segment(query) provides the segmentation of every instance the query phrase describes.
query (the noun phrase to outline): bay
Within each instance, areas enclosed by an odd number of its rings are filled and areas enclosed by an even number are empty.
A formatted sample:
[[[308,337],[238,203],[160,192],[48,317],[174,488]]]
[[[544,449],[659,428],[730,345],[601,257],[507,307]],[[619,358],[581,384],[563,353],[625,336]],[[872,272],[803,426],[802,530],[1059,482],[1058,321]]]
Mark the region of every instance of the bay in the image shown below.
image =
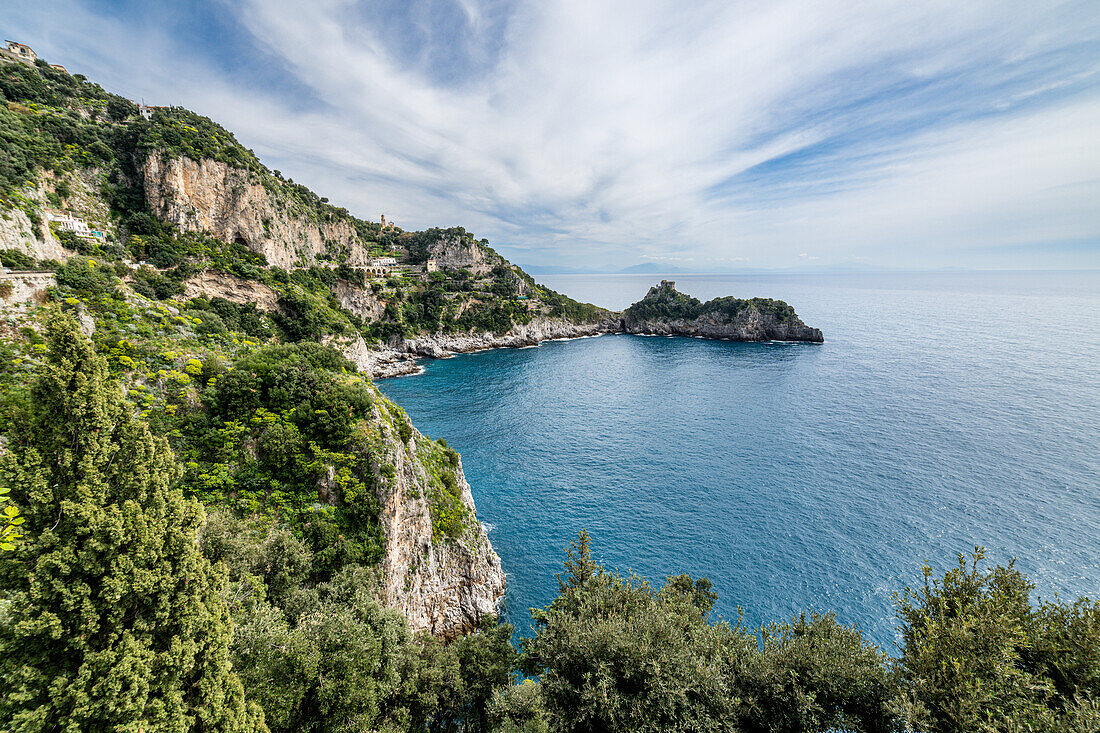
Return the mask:
[[[408,411],[419,429],[458,448],[483,522],[509,576],[503,616],[528,634],[531,607],[544,606],[556,595],[564,548],[582,527],[591,532],[594,555],[606,564],[662,582],[665,576],[684,572],[710,578],[719,594],[717,614],[755,626],[806,610],[833,611],[891,651],[896,635],[891,593],[919,580],[923,562],[941,572],[979,544],[994,562],[1015,562],[1032,577],[1039,597],[1100,594],[1100,275],[1094,272],[921,273],[715,276],[673,275],[679,289],[702,299],[723,295],[776,297],[791,303],[806,323],[824,330],[825,344],[748,343],[618,335],[543,344],[537,348],[496,350],[425,362],[423,374],[381,381],[379,387]],[[639,299],[661,276],[543,276],[545,284],[578,299],[618,310]]]

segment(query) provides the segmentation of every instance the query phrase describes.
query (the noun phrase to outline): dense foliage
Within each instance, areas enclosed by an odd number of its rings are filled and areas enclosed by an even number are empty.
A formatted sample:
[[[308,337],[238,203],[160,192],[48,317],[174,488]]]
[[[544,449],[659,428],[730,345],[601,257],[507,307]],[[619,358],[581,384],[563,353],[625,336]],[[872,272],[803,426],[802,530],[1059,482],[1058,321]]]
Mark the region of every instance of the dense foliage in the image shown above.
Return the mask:
[[[662,282],[662,284],[652,287],[644,298],[624,311],[622,317],[628,321],[639,322],[658,320],[692,320],[708,314],[716,314],[726,321],[731,321],[749,309],[774,317],[778,323],[787,322],[796,317],[794,309],[783,301],[763,298],[742,299],[727,296],[713,299],[704,303],[693,297],[677,291],[671,283]]]
[[[210,506],[225,506],[245,514],[279,517],[303,537],[315,555],[311,578],[327,577],[345,565],[372,565],[381,557],[382,539],[378,522],[379,481],[384,480],[384,461],[380,452],[381,438],[372,409],[389,410],[383,398],[367,383],[354,375],[355,367],[332,349],[311,343],[263,348],[237,361],[231,369],[215,360],[194,363],[193,376],[204,385],[198,405],[178,409],[172,419],[177,450],[187,460],[183,486]]]
[[[591,560],[584,532],[570,550],[558,597],[546,608],[535,611],[536,635],[525,642],[525,672],[538,675],[537,700],[529,702],[519,722],[543,716],[541,724],[554,731],[924,731],[940,733],[1011,731],[1092,731],[1100,725],[1100,604],[1088,601],[1031,605],[1032,584],[1011,565],[980,569],[981,550],[936,581],[926,567],[924,586],[897,595],[901,635],[900,658],[892,659],[829,615],[805,615],[749,633],[739,624],[707,620],[714,597],[708,583],[679,575],[657,590],[636,577],[613,574]],[[514,690],[503,694],[497,705],[507,710],[507,696],[521,694]]]
[[[1030,601],[1034,586],[1012,565],[985,570],[979,566],[985,555],[978,549],[969,560],[960,556],[958,566],[935,580],[925,567],[923,585],[896,596],[904,636],[898,668],[904,693],[918,727],[939,731],[1016,730],[1061,731],[1100,729],[1100,603],[1082,599],[1072,604],[1044,603],[1035,608]]]
[[[28,407],[0,464],[0,473],[25,517],[25,542],[0,560],[0,571],[9,605],[0,628],[0,667],[4,682],[0,713],[5,729],[14,731],[169,730],[263,731],[263,715],[244,699],[243,688],[228,663],[232,626],[221,593],[223,578],[200,553],[194,538],[204,518],[201,506],[172,485],[178,470],[163,438],[154,437],[108,380],[106,363],[69,318],[58,316],[49,325],[49,358],[34,386]]]
[[[308,580],[315,557],[305,544],[286,531],[269,524],[243,522],[224,514],[215,514],[202,532],[202,547],[209,557],[228,566],[238,624],[233,653],[234,668],[239,670],[250,698],[262,704],[271,731],[487,731],[487,700],[508,685],[517,659],[509,640],[511,626],[491,624],[446,646],[431,637],[413,636],[402,614],[382,606],[376,596],[377,578],[362,567],[346,567],[330,581],[314,584]]]
[[[565,575],[559,576],[560,594],[550,606],[535,613],[536,635],[525,644],[527,673],[538,675],[550,728],[557,731],[659,731],[682,730],[770,731],[889,730],[893,724],[890,704],[894,691],[883,655],[854,630],[837,624],[832,616],[801,616],[789,623],[762,629],[762,641],[741,626],[707,620],[714,600],[709,584],[680,575],[658,590],[639,578],[609,572],[590,559],[587,534],[582,533],[569,552]]]

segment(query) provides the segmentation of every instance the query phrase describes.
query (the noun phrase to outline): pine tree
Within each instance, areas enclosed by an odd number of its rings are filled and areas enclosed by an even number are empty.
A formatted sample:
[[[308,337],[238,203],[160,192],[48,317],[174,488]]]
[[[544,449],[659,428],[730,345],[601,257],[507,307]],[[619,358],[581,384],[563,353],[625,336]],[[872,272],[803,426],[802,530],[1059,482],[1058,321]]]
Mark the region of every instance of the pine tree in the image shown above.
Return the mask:
[[[222,576],[200,553],[195,537],[204,515],[201,506],[171,486],[178,470],[165,439],[154,436],[108,377],[106,363],[70,317],[55,315],[48,325],[49,357],[32,389],[29,413],[14,433],[0,465],[0,475],[25,516],[23,545],[1,558],[4,592],[11,602],[0,626],[0,725],[4,731],[110,731],[132,733],[200,731],[265,731],[259,708],[245,702],[243,689],[228,660],[233,627],[220,591]]]

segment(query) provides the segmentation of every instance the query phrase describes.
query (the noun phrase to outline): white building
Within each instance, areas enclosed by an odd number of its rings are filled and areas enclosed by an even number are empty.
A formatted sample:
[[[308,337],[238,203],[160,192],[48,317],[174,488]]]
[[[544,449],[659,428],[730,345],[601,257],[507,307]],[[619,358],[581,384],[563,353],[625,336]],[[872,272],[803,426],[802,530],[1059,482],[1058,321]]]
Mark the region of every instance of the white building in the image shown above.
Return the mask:
[[[104,239],[104,232],[91,229],[84,220],[67,212],[58,212],[46,211],[46,216],[47,220],[58,224],[58,228],[64,231],[69,231],[80,237]]]
[[[437,261],[434,259],[428,259],[426,262],[426,272],[429,273],[438,272],[439,268]]]
[[[372,260],[372,266],[381,267],[392,267],[397,264],[397,260],[393,257],[381,257]]]

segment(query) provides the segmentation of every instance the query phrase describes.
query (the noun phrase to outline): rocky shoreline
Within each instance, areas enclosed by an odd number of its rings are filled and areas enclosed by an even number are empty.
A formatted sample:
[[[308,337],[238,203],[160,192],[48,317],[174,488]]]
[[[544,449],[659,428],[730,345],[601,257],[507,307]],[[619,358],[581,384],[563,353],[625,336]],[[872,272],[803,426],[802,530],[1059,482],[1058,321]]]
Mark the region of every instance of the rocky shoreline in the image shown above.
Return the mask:
[[[768,324],[756,319],[743,324],[704,321],[669,321],[628,323],[616,319],[595,323],[576,324],[557,320],[541,320],[516,327],[503,334],[439,334],[408,339],[396,345],[370,346],[361,338],[344,349],[344,354],[372,379],[380,379],[417,374],[424,370],[418,361],[423,358],[446,358],[459,354],[499,348],[519,348],[536,346],[545,341],[561,340],[619,333],[638,335],[686,336],[720,340],[760,342],[770,340],[821,343],[823,338],[820,330],[806,326],[799,321],[795,324]]]
[[[457,354],[497,348],[517,348],[535,346],[545,341],[593,336],[609,333],[644,335],[686,336],[735,341],[790,341],[822,343],[824,339],[821,330],[806,325],[785,302],[765,299],[740,300],[731,298],[715,299],[704,304],[677,291],[673,281],[664,281],[650,289],[645,298],[621,313],[607,312],[608,316],[600,321],[576,323],[560,319],[536,318],[526,324],[517,325],[505,333],[436,334],[417,337],[382,346],[370,346],[361,338],[343,348],[345,355],[374,380],[417,373],[423,369],[416,361],[420,358],[445,358]]]

